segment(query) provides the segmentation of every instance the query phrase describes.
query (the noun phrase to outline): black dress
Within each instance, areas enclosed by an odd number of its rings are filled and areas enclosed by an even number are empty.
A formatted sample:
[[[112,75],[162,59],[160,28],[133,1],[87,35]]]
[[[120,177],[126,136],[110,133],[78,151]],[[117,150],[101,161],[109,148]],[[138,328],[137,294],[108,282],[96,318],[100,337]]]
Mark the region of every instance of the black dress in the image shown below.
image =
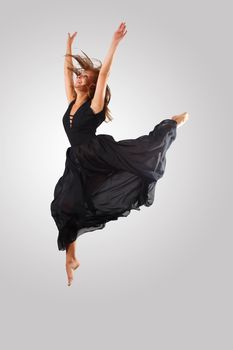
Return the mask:
[[[117,141],[109,134],[96,134],[96,130],[105,118],[104,111],[95,114],[90,106],[91,98],[83,103],[75,113],[71,124],[70,112],[75,100],[70,103],[63,117],[63,125],[71,146],[67,148],[64,173],[59,179],[54,190],[54,198],[50,206],[51,214],[54,219],[58,229],[58,235],[57,242],[59,250],[65,250],[67,245],[76,240],[78,236],[86,232],[105,228],[106,222],[128,216],[132,209],[140,210],[139,206],[151,206],[154,200],[155,184],[164,174],[166,162],[166,152],[172,142],[176,137],[177,121],[170,119],[164,119],[147,134],[134,139],[128,139]]]

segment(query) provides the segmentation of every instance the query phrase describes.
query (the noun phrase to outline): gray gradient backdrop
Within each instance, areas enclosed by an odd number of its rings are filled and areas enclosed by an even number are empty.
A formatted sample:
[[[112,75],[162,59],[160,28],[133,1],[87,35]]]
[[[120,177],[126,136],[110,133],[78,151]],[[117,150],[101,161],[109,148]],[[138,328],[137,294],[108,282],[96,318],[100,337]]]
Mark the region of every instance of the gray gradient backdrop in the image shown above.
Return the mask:
[[[1,8],[1,211],[1,344],[3,349],[106,349],[138,349],[181,350],[232,349],[232,231],[231,227],[232,203],[232,156],[230,152],[232,135],[232,20],[229,1],[143,1],[139,2],[93,1],[14,1]],[[129,216],[107,224],[104,229],[84,234],[77,240],[77,254],[81,262],[72,286],[68,288],[65,270],[65,254],[57,249],[57,229],[50,215],[50,204],[55,184],[63,173],[66,150],[69,144],[62,125],[62,117],[67,107],[63,71],[67,33],[77,31],[73,53],[81,53],[80,48],[93,58],[104,59],[114,32],[122,20],[126,22],[128,33],[120,44],[114,58],[109,84],[113,95],[110,105],[115,120],[110,124],[103,123],[96,132],[113,135],[116,140],[138,137],[149,132],[161,120],[186,111],[190,113],[190,120],[177,130],[177,138],[168,151],[165,175],[157,184],[154,203],[151,207],[132,212]]]

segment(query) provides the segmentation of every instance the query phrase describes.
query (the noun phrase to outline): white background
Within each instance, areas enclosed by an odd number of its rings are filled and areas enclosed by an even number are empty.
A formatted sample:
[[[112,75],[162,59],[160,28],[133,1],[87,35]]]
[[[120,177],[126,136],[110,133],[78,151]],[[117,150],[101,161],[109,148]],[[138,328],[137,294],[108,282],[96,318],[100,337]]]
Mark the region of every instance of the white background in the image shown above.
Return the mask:
[[[118,349],[199,350],[232,349],[232,220],[232,155],[230,151],[232,138],[232,19],[229,1],[91,1],[14,1],[3,4],[1,8],[1,77],[0,81],[1,101],[1,269],[1,341],[3,349],[66,349],[70,348],[112,350]],[[67,33],[78,32],[72,52],[81,54],[80,48],[91,57],[103,61],[114,32],[122,21],[126,22],[128,32],[118,47],[113,63],[109,80],[112,96],[109,106],[114,117],[113,123],[102,123],[97,133],[112,135],[117,140],[137,137],[146,134],[163,119],[187,111],[190,116],[189,121],[177,130],[177,138],[167,153],[167,163],[164,177],[157,183],[154,205],[133,212],[127,217],[108,223],[104,229],[86,233],[77,239],[77,255],[81,264],[75,275],[73,285],[68,288],[65,267],[65,253],[57,250],[57,229],[50,213],[54,187],[64,170],[65,154],[69,144],[62,123],[62,117],[67,107],[63,71]]]

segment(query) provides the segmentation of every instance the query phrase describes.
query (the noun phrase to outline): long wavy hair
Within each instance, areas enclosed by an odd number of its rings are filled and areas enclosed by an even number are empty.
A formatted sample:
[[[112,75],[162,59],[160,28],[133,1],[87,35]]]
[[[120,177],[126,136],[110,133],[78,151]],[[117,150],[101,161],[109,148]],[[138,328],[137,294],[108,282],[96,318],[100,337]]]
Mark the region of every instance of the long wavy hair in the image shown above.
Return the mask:
[[[74,67],[73,64],[67,66],[68,69],[78,76],[80,75],[82,70],[87,70],[92,71],[92,81],[90,85],[88,87],[88,95],[91,100],[94,97],[96,86],[99,74],[102,63],[99,59],[94,59],[99,62],[99,66],[95,67],[93,61],[81,50],[85,57],[83,57],[80,55],[65,54],[65,57],[68,56],[73,58],[78,62],[81,67],[81,68]],[[108,107],[111,97],[111,92],[109,87],[107,84],[106,89],[104,104],[105,122],[108,122],[113,120],[114,118],[112,117],[110,109]]]

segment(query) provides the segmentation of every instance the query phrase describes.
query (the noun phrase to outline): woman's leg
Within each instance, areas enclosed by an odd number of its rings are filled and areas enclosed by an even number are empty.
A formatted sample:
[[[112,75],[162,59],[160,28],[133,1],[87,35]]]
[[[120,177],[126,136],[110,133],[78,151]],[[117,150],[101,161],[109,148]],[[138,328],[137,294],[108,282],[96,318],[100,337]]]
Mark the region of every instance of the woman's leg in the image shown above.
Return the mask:
[[[72,282],[73,278],[73,271],[79,267],[80,263],[78,259],[76,257],[76,251],[75,253],[76,246],[76,241],[73,242],[67,245],[66,250],[66,269],[68,280],[68,286],[70,286]]]
[[[76,245],[76,241],[73,242],[67,245],[66,250],[66,256],[72,258],[70,259],[75,259],[75,253]]]

